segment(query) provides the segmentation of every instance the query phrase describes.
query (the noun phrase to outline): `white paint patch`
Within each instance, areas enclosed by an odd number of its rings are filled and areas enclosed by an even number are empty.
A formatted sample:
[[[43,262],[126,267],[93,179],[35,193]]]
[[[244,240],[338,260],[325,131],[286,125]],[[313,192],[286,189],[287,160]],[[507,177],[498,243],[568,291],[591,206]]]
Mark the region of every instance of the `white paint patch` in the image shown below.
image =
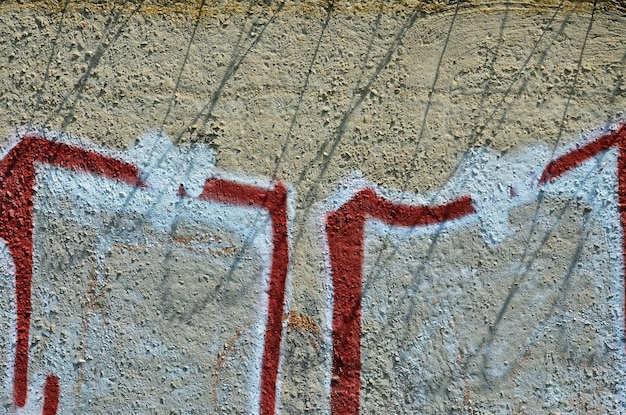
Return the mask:
[[[258,413],[260,376],[268,302],[267,296],[273,239],[270,215],[264,209],[223,205],[219,203],[180,198],[177,194],[180,183],[190,196],[200,195],[207,177],[229,178],[233,175],[215,172],[212,150],[203,146],[175,147],[164,135],[148,135],[127,152],[104,151],[80,145],[139,166],[148,188],[140,189],[96,176],[43,165],[37,166],[35,213],[35,259],[33,285],[33,321],[44,321],[42,325],[32,324],[31,336],[40,340],[31,343],[28,404],[19,411],[20,415],[41,413],[43,383],[48,372],[59,376],[61,388],[60,413],[106,413],[106,408],[127,406],[128,414],[175,409],[187,413],[207,411],[207,405],[221,411],[246,408],[247,413]],[[11,402],[13,348],[8,350],[5,402]],[[270,188],[271,182],[247,177],[246,183]],[[76,145],[74,138],[58,135],[52,139]],[[293,201],[289,203],[289,215],[293,217]],[[164,286],[160,274],[171,279]],[[7,335],[15,336],[14,322]],[[190,296],[185,302],[183,292]]]
[[[152,133],[126,152],[99,151],[139,166],[148,189],[140,189],[90,175],[43,166],[37,168],[36,237],[34,320],[39,312],[57,326],[32,326],[33,342],[29,402],[19,413],[33,414],[40,410],[44,377],[49,371],[60,376],[62,392],[61,413],[96,413],[109,398],[124,402],[130,414],[171,407],[191,413],[212,398],[216,410],[258,412],[260,372],[272,247],[271,219],[265,210],[184,199],[176,194],[181,183],[191,196],[200,195],[207,177],[221,177],[270,189],[270,181],[215,172],[212,150],[199,146],[184,148],[174,146],[165,136]],[[447,381],[449,389],[433,398],[459,406],[466,397],[458,391],[519,378],[507,399],[538,399],[523,378],[536,379],[541,363],[526,364],[539,344],[555,348],[551,335],[565,324],[576,342],[590,337],[590,351],[613,350],[601,365],[619,390],[620,409],[624,409],[623,302],[622,234],[617,213],[616,150],[596,156],[547,186],[538,186],[538,179],[551,157],[548,147],[540,144],[514,154],[502,154],[485,148],[469,151],[452,179],[438,192],[422,195],[380,188],[356,174],[332,199],[317,206],[319,230],[323,232],[326,212],[337,209],[364,188],[371,188],[390,201],[401,204],[434,206],[469,195],[478,213],[445,224],[403,229],[372,220],[366,224],[363,306],[363,382],[370,382],[376,392],[388,393],[388,401],[397,409],[432,412],[430,385]],[[225,281],[236,274],[241,288],[250,290],[246,296],[228,298],[219,280],[207,290],[201,313],[184,311],[195,306],[171,286],[194,286],[187,279],[210,269],[221,269]],[[559,202],[565,213],[577,203],[590,205],[591,213],[583,210],[580,242],[568,232],[578,227],[576,220],[552,212],[551,203]],[[549,399],[570,399],[566,379],[581,375],[558,362],[556,373],[563,375]],[[561,232],[558,247],[578,247],[581,254],[569,251],[552,258],[541,250],[555,231]],[[576,297],[576,290],[589,290],[590,299],[572,303],[562,294],[570,280],[579,284],[566,294]],[[332,281],[328,278],[327,337],[332,331]],[[163,275],[181,269],[176,281],[158,282]],[[243,297],[251,300],[225,312],[222,308]],[[294,218],[293,189],[289,189],[289,218]],[[131,396],[146,396],[143,401],[124,399],[124,390]],[[484,246],[472,239],[479,226]],[[75,144],[74,138],[60,135],[53,139]],[[96,307],[100,297],[110,298],[105,308]],[[117,269],[134,270],[130,275],[114,275]],[[557,262],[573,257],[570,269]],[[545,240],[534,240],[537,229],[545,234]],[[546,275],[556,275],[559,281],[544,281]],[[228,234],[230,245],[215,237]],[[151,372],[157,380],[141,378]],[[4,384],[10,400],[11,384]]]
[[[453,392],[454,379],[460,379],[460,386],[491,402],[483,405],[500,413],[510,413],[504,402],[548,399],[552,402],[574,401],[581,387],[592,386],[600,397],[593,403],[609,412],[617,409],[626,410],[623,326],[624,318],[622,234],[617,207],[617,149],[612,149],[596,156],[550,183],[542,186],[537,183],[549,161],[614,130],[616,126],[609,126],[553,153],[542,143],[513,154],[504,154],[485,148],[474,149],[467,153],[452,179],[438,192],[422,195],[381,188],[356,174],[330,200],[318,205],[318,231],[324,235],[326,213],[336,210],[366,187],[392,202],[407,205],[437,206],[466,195],[470,196],[477,213],[445,224],[411,228],[390,226],[378,220],[369,220],[365,227],[365,262],[363,272],[362,413],[384,410],[369,404],[385,402],[394,410],[432,413],[448,408],[461,408],[467,398]],[[582,376],[581,368],[571,369],[567,361],[555,363],[553,385],[550,397],[538,396],[526,379],[537,379],[544,365],[538,361],[534,347],[557,347],[552,331],[567,329],[566,347],[589,347],[577,356],[604,356],[595,369],[604,375],[571,384],[570,379]],[[327,240],[322,238],[326,255],[328,296],[326,336],[331,339],[333,302]],[[509,396],[491,397],[481,384],[495,382],[503,389],[512,377],[523,383],[512,384]],[[542,250],[543,245],[557,245],[550,235],[562,233],[562,246],[572,249],[549,258]],[[573,223],[564,215],[579,205],[588,205]],[[433,336],[437,328],[443,345],[424,343],[424,332]],[[439,321],[431,314],[440,309],[452,316],[450,321]],[[472,236],[476,225],[480,226],[485,249]],[[520,214],[527,215],[511,227],[511,214],[519,218]],[[564,236],[578,226],[582,226],[579,235]],[[425,362],[440,352],[443,360]],[[433,395],[435,386],[440,384],[439,395]],[[557,265],[570,257],[573,263]],[[578,293],[589,290],[588,298]],[[544,279],[555,273],[554,281]],[[484,274],[484,266],[493,272]],[[447,335],[455,327],[461,328]]]

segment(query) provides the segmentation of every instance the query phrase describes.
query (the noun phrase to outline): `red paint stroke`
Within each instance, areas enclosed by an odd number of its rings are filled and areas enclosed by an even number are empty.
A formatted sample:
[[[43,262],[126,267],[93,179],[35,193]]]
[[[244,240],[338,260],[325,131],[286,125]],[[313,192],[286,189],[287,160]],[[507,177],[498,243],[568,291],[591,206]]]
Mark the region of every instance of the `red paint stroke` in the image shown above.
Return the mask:
[[[239,206],[247,206],[266,209],[270,215],[273,229],[273,244],[268,299],[268,310],[261,373],[261,383],[260,414],[265,415],[274,415],[276,404],[276,390],[282,334],[282,321],[284,310],[285,287],[289,262],[289,254],[287,220],[287,190],[284,184],[280,182],[276,183],[273,190],[213,178],[207,180],[203,190],[197,199]]]
[[[547,165],[539,181],[539,185],[543,185],[551,182],[558,178],[567,172],[579,166],[586,161],[602,152],[614,147],[618,148],[617,174],[618,182],[618,209],[620,217],[620,222],[622,230],[622,254],[624,270],[623,281],[625,292],[626,290],[626,124],[623,124],[616,132],[605,135],[586,145],[572,151],[554,160]],[[626,313],[626,295],[624,295],[624,310]],[[624,331],[626,334],[626,316],[623,325]]]
[[[621,154],[624,149],[624,141],[626,138],[626,125],[622,125],[615,133],[605,135],[586,145],[572,151],[550,162],[545,168],[539,181],[539,186],[552,181],[569,171],[577,167],[589,159],[613,147],[619,147]]]
[[[35,168],[38,163],[42,163],[101,176],[136,186],[144,186],[137,168],[127,163],[89,151],[65,144],[51,141],[39,136],[31,135],[23,138],[0,162],[0,237],[4,239],[12,255],[15,267],[15,295],[17,308],[16,347],[14,369],[13,399],[16,406],[24,407],[27,397],[27,390],[29,339],[31,308],[31,295],[33,264],[33,198],[35,190]]]
[[[40,136],[32,135],[23,138],[0,162],[0,237],[5,240],[15,263],[15,277],[17,313],[17,339],[14,372],[13,398],[16,406],[22,407],[26,404],[27,392],[33,256],[33,200],[36,178],[36,164],[41,163],[96,175],[137,186],[146,187],[140,176],[139,170],[133,165],[62,143],[50,141]],[[269,286],[268,311],[261,376],[261,400],[260,405],[262,414],[274,414],[279,360],[286,279],[289,261],[287,222],[287,189],[282,183],[276,183],[273,191],[218,179],[208,179],[199,199],[243,206],[250,206],[267,209],[271,217],[273,232],[273,250]],[[44,415],[55,415],[58,408],[59,385],[57,376],[49,375],[45,386]],[[181,184],[177,190],[180,197],[189,197]]]
[[[360,398],[361,350],[361,302],[363,277],[362,273],[364,250],[364,228],[367,220],[376,219],[393,226],[411,227],[433,225],[460,218],[476,212],[469,195],[440,206],[411,206],[392,203],[380,197],[371,189],[363,189],[337,210],[329,213],[326,218],[326,231],[330,258],[334,295],[332,333],[333,351],[331,391],[331,414],[338,415],[359,414]]]
[[[42,415],[56,415],[58,408],[60,391],[59,380],[56,376],[52,375],[48,375],[46,379],[44,390],[44,404],[43,408]]]

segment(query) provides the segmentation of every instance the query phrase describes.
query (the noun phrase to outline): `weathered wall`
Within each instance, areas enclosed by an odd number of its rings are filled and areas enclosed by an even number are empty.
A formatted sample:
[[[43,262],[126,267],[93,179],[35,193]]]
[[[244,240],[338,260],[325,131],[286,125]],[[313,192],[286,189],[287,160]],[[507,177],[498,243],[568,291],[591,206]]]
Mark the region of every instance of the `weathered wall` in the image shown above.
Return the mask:
[[[5,142],[0,165],[0,318],[1,402],[8,414],[324,413],[601,414],[626,412],[624,344],[624,236],[626,196],[626,12],[622,2],[462,2],[458,3],[362,2],[65,2],[61,1],[7,2],[0,5],[0,125]]]

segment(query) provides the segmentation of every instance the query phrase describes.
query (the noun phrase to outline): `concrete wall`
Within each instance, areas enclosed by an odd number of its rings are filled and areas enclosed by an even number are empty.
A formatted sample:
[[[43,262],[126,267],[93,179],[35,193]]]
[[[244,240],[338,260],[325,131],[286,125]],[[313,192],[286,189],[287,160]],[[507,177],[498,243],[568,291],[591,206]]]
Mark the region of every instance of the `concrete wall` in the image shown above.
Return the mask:
[[[624,342],[624,231],[626,224],[626,10],[622,2],[360,2],[115,2],[11,1],[0,4],[0,126],[4,143],[0,168],[0,372],[0,403],[8,414],[206,414],[210,413],[377,414],[610,414],[626,412]]]

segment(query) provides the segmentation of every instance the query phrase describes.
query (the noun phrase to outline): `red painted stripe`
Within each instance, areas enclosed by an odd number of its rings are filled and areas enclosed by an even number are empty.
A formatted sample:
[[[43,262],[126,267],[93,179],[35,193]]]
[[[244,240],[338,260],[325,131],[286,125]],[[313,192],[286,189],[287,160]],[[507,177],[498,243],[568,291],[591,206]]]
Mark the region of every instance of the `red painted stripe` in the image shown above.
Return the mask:
[[[27,397],[28,361],[31,306],[32,270],[33,264],[32,254],[33,246],[32,236],[33,222],[33,200],[35,180],[35,163],[43,163],[102,176],[133,185],[145,186],[136,167],[109,157],[68,145],[50,141],[38,136],[28,136],[21,140],[0,162],[0,237],[4,239],[8,246],[14,261],[16,272],[15,278],[17,322],[17,332],[14,368],[13,400],[18,407],[24,407]]]
[[[43,408],[42,415],[56,415],[58,410],[60,390],[59,381],[57,377],[53,375],[48,375],[45,385],[44,390],[44,404]]]
[[[564,155],[549,163],[545,169],[539,182],[539,186],[545,184],[554,180],[569,171],[574,169],[587,160],[612,147],[617,147],[619,151],[617,165],[618,187],[618,210],[620,217],[620,221],[622,232],[622,255],[624,271],[623,279],[624,293],[624,300],[623,309],[626,314],[626,124],[623,124],[616,132],[603,136],[592,142],[584,146],[574,150]],[[623,323],[624,334],[626,332],[626,316]]]
[[[284,309],[285,286],[289,261],[289,255],[287,221],[287,189],[281,182],[277,182],[273,190],[268,190],[257,187],[219,179],[208,179],[198,199],[212,201],[240,206],[252,206],[266,209],[271,217],[273,233],[273,244],[268,297],[268,309],[261,374],[261,381],[260,414],[265,415],[274,415],[276,408],[276,392],[282,334],[282,324]]]
[[[544,170],[539,182],[540,185],[550,182],[578,166],[589,159],[606,150],[614,146],[621,144],[626,134],[626,125],[623,125],[617,132],[603,136],[596,140],[588,144],[566,154],[549,163]]]
[[[333,313],[333,350],[331,392],[331,413],[335,415],[358,415],[360,406],[361,346],[361,319],[362,311],[361,302],[363,275],[364,227],[368,219],[375,218],[393,226],[423,226],[440,223],[460,218],[475,213],[470,197],[466,196],[444,205],[431,207],[396,204],[380,197],[371,189],[364,189],[337,210],[329,213],[326,219],[326,230],[329,252],[334,294]]]

